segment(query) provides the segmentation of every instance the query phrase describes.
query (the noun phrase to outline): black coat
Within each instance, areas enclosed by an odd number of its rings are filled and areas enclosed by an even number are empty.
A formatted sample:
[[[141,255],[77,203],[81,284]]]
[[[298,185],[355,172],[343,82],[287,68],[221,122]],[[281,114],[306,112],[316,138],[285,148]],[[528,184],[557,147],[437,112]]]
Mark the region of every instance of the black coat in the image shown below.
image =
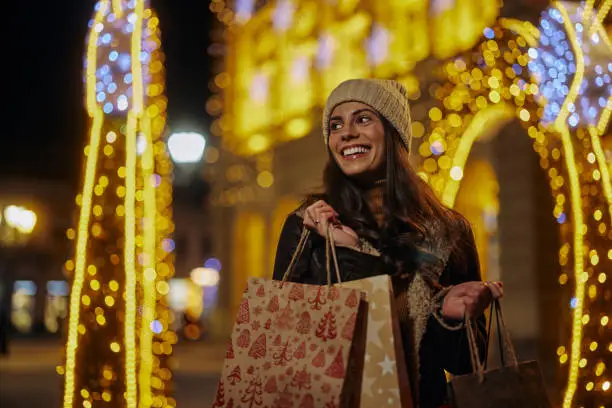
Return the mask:
[[[432,408],[447,404],[446,381],[444,370],[456,375],[472,372],[470,356],[465,330],[452,331],[445,328],[431,315],[428,322],[427,329],[420,345],[420,369],[419,404],[420,408]],[[478,258],[472,232],[468,224],[462,229],[464,236],[459,240],[458,249],[462,254],[452,253],[438,283],[443,286],[455,285],[464,282],[481,280]],[[327,283],[325,259],[325,240],[316,233],[311,233],[303,253],[288,279],[293,282],[322,285]],[[383,270],[381,258],[344,247],[336,247],[342,281],[356,280],[378,275]],[[281,280],[289,264],[298,242],[303,228],[303,219],[293,212],[286,220],[281,233],[276,255],[273,278],[277,280]],[[485,346],[486,331],[483,316],[479,321],[477,336],[482,357]],[[460,255],[464,262],[456,262]],[[335,283],[334,273],[332,273],[332,283]]]

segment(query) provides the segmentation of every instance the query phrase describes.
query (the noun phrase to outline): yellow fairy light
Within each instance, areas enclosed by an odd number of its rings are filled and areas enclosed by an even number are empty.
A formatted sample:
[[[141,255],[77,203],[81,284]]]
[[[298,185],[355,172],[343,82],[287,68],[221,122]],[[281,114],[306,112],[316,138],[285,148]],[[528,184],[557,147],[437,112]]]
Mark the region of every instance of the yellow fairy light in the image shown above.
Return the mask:
[[[146,406],[150,405],[152,400],[151,389],[151,376],[153,369],[152,333],[151,326],[154,318],[156,298],[155,280],[156,276],[155,269],[153,268],[156,256],[156,245],[155,214],[157,213],[154,187],[151,182],[153,175],[154,160],[153,143],[149,118],[145,116],[143,120],[143,129],[147,143],[142,159],[142,165],[144,185],[144,205],[145,219],[144,232],[144,258],[147,262],[143,265],[145,269],[143,283],[144,294],[142,318],[140,337],[140,359],[139,390],[141,397],[141,402]]]
[[[612,216],[612,184],[609,173],[607,160],[602,145],[601,147],[600,135],[598,131],[595,127],[591,126],[588,129],[592,146],[598,163],[598,171],[601,175],[601,179],[605,197],[608,205],[608,211],[611,218]],[[609,224],[612,225],[612,217]]]
[[[119,285],[117,281],[113,280],[111,280],[108,285],[109,285],[109,288],[113,291],[117,291],[119,287]]]
[[[165,301],[156,288],[173,275],[171,254],[158,254],[164,240],[173,230],[171,215],[171,164],[161,137],[165,123],[164,71],[157,19],[148,6],[148,1],[99,0],[89,34],[86,63],[86,106],[92,120],[91,136],[86,151],[86,170],[82,193],[77,198],[80,214],[76,237],[76,250],[66,353],[66,368],[64,390],[64,407],[90,406],[93,401],[124,401],[126,408],[167,406],[169,388],[165,384],[153,389],[150,378],[159,378],[158,371],[169,370],[167,358],[153,358],[152,343],[157,342],[166,348],[170,324]],[[102,63],[110,67],[116,89],[107,93],[106,100],[100,101],[96,91],[98,68]],[[129,80],[124,81],[125,68],[117,75],[117,59],[111,55],[119,50],[119,57],[129,55]],[[104,351],[89,347],[98,347],[99,342],[90,342],[93,335],[109,339]],[[95,367],[97,363],[106,369],[98,371],[101,378],[91,378],[91,371],[79,367]],[[105,50],[105,41],[98,41],[101,35],[113,39],[113,50]],[[87,383],[89,400],[75,392]],[[145,150],[137,152],[137,137],[144,137]],[[114,243],[110,251],[99,238],[111,238]],[[162,278],[155,273],[158,266],[163,266],[167,272]],[[130,30],[121,30],[121,25],[130,24]],[[135,263],[137,258],[143,261],[143,265]],[[140,307],[143,316],[136,316]],[[151,325],[156,318],[160,325]],[[144,91],[149,89],[147,101]],[[111,9],[114,14],[109,24]]]

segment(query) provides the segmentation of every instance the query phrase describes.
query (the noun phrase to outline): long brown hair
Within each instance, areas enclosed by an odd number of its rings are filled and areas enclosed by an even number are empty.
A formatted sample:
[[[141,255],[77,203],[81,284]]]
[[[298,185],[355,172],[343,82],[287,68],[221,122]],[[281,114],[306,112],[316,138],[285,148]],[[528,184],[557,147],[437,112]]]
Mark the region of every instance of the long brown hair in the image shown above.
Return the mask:
[[[344,174],[331,153],[323,174],[324,195],[311,195],[306,203],[323,198],[340,214],[340,221],[353,229],[359,236],[367,239],[380,248],[387,272],[391,274],[402,273],[412,268],[419,257],[418,245],[430,235],[440,231],[431,231],[431,219],[435,220],[450,237],[457,233],[457,222],[460,215],[442,204],[435,195],[432,189],[414,170],[409,161],[409,152],[407,147],[402,141],[396,129],[381,116],[384,124],[386,148],[386,180],[383,197],[384,224],[379,227],[364,198],[367,186],[360,185],[356,180]],[[449,239],[449,245],[453,245],[454,239]]]

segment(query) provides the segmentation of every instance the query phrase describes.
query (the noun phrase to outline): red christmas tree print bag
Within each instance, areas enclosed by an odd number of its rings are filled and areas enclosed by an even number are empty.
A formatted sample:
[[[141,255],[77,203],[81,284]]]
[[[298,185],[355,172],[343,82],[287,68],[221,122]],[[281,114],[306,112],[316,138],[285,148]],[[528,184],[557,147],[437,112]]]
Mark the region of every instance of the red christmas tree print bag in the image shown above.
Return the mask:
[[[359,406],[365,345],[367,308],[360,290],[334,286],[319,286],[275,281],[258,278],[250,278],[241,303],[233,330],[213,408],[239,406],[244,408],[261,407],[277,408],[290,407],[323,407],[330,408]]]

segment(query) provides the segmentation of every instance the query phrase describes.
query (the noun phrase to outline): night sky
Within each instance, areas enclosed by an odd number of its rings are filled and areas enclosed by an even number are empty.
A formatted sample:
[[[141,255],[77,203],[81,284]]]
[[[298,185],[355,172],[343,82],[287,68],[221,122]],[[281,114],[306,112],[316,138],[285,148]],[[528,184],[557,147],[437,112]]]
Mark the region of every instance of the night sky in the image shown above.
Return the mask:
[[[0,153],[0,178],[13,177],[43,178],[78,183],[81,177],[82,149],[87,140],[88,120],[83,104],[82,64],[88,20],[92,17],[95,0],[66,0],[53,2],[40,0],[21,1],[11,0],[4,8],[2,30],[2,96],[2,133]],[[207,48],[210,42],[209,35],[214,17],[210,13],[207,0],[153,0],[152,5],[159,15],[163,48],[166,55],[168,110],[168,126],[172,129],[205,131],[210,121],[205,112],[205,104],[209,95],[210,63]]]

